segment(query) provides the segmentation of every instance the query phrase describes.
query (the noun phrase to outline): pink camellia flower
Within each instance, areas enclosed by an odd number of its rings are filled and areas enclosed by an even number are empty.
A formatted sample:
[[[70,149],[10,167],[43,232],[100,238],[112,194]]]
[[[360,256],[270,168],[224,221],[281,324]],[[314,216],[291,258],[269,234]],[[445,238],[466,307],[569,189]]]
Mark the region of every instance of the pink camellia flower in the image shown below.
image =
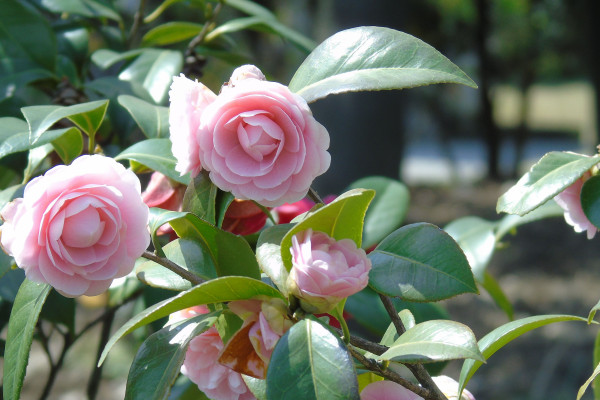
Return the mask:
[[[583,211],[580,198],[582,187],[585,181],[592,175],[588,172],[575,182],[553,198],[560,207],[564,209],[564,218],[568,224],[574,227],[575,232],[580,232],[587,231],[587,239],[593,239],[598,229],[588,220]]]
[[[190,341],[181,370],[182,374],[186,375],[203,392],[213,400],[255,400],[254,396],[248,388],[240,374],[223,365],[218,362],[219,355],[224,348],[224,344],[215,327],[213,326]],[[210,311],[206,306],[200,305],[181,310],[169,316],[169,325]]]
[[[148,208],[141,199],[140,183],[136,175],[112,159],[98,155],[78,157],[70,166],[57,166],[29,182],[24,191],[24,196],[6,205],[0,212],[3,220],[1,242],[4,249],[25,272],[28,279],[49,284],[62,294],[69,297],[101,294],[109,287],[113,279],[127,275],[133,268],[135,261],[148,246],[150,239],[147,228],[148,218]]]
[[[328,312],[341,300],[365,288],[368,283],[368,275],[371,268],[371,263],[363,249],[357,248],[355,242],[349,239],[344,239],[337,241],[322,232],[314,232],[309,229],[293,236],[291,250],[293,267],[290,272],[287,282],[290,292],[300,299],[302,306],[306,311],[314,313]]]
[[[238,235],[249,235],[257,232],[264,227],[267,219],[267,214],[258,206],[253,201],[247,200],[243,200],[235,199],[229,206],[226,211],[222,225],[222,229]]]
[[[390,381],[378,381],[369,384],[361,391],[361,400],[422,400],[423,398],[397,383]],[[458,398],[458,390],[459,386],[457,382],[446,376],[440,376],[431,378],[448,400],[475,400],[474,396],[467,390],[463,390],[462,396]]]
[[[286,307],[283,301],[279,299],[266,299],[262,300],[253,299],[229,302],[229,309],[245,321],[242,326],[227,343],[219,358],[219,362],[238,372],[260,379],[265,379],[271,355],[280,337],[291,327],[292,323],[286,316]]]
[[[170,133],[174,154],[178,161],[176,169],[182,173],[190,171],[194,177],[202,167],[210,172],[210,178],[222,190],[232,192],[236,198],[256,201],[264,206],[274,207],[287,202],[295,202],[305,196],[313,180],[329,168],[330,156],[328,152],[329,137],[325,128],[315,120],[305,100],[292,92],[285,86],[278,83],[266,81],[258,69],[252,66],[244,66],[233,72],[231,81],[223,87],[218,97],[200,83],[190,81],[183,77],[175,78],[170,93],[171,104]]]
[[[294,218],[308,211],[315,206],[315,202],[307,198],[305,198],[293,203],[286,203],[274,209],[278,217],[278,223],[283,224],[291,222]],[[323,200],[325,204],[328,204],[334,200],[335,200],[336,196],[332,195],[327,195]]]
[[[422,400],[422,398],[413,392],[395,382],[382,380],[384,381],[377,381],[369,384],[361,391],[360,396],[361,400]]]

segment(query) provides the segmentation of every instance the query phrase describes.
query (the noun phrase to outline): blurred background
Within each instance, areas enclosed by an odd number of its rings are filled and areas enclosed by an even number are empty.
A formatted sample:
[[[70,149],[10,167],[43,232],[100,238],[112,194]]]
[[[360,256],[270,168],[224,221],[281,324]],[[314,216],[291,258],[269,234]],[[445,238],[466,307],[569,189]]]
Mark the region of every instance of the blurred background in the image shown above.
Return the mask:
[[[330,131],[332,163],[330,170],[315,182],[321,195],[341,193],[351,182],[368,175],[382,175],[401,180],[410,188],[411,201],[405,223],[427,221],[442,227],[460,217],[473,215],[492,220],[501,218],[494,211],[498,197],[541,156],[551,150],[570,150],[593,155],[598,143],[600,76],[600,27],[597,21],[600,5],[597,0],[300,0],[291,1],[264,0],[256,2],[273,11],[282,22],[318,42],[343,29],[363,25],[385,26],[409,33],[432,45],[460,67],[480,86],[478,90],[456,85],[438,85],[401,91],[344,94],[320,100],[311,105],[316,118]],[[569,313],[585,317],[600,297],[600,248],[582,234],[577,234],[559,217],[521,226],[494,255],[489,268],[513,304],[516,318],[537,314]],[[552,325],[527,334],[494,355],[476,374],[468,386],[478,400],[515,399],[572,399],[593,370],[592,352],[597,329],[575,322]],[[308,53],[277,36],[253,31],[232,33],[230,61],[207,55],[199,78],[215,91],[227,80],[236,63],[254,63],[271,79],[286,84]],[[483,291],[480,296],[466,295],[440,303],[454,319],[470,326],[479,338],[509,319]],[[124,398],[124,377],[135,350],[123,345],[105,368],[99,399]],[[82,394],[72,390],[82,379],[77,367],[82,358],[94,358],[84,342],[80,350],[70,352],[51,399],[80,399]],[[171,6],[157,22],[172,21],[202,22],[205,17],[183,1]],[[131,21],[140,1],[136,0],[116,0],[114,5]],[[36,398],[40,388],[33,379],[26,379],[23,398]],[[30,362],[27,378],[44,373],[44,359]],[[451,363],[444,372],[458,380],[461,363]],[[154,10],[162,1],[146,0],[146,10]],[[224,8],[223,21],[238,11]],[[103,43],[90,41],[90,53]],[[584,399],[593,398],[589,389]]]

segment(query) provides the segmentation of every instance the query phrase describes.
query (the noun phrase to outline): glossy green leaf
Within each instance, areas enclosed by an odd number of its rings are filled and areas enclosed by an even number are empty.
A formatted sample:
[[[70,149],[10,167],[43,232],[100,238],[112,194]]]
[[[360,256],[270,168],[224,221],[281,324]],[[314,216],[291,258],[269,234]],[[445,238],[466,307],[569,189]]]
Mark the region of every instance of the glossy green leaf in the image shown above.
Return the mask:
[[[281,255],[281,242],[283,238],[293,226],[293,224],[283,224],[270,227],[262,231],[258,239],[256,247],[256,257],[262,271],[267,275],[283,294],[284,296],[288,295],[286,282],[288,277],[288,270],[284,267]]]
[[[580,199],[582,208],[585,215],[591,223],[598,228],[600,225],[600,176],[596,175],[585,181],[581,190]]]
[[[80,0],[76,1],[68,0],[41,0],[41,5],[50,11],[62,14],[72,14],[79,15],[90,18],[105,18],[112,19],[116,21],[121,21],[121,18],[119,14],[114,8],[110,7],[112,3],[94,0]]]
[[[504,292],[499,284],[493,276],[487,271],[485,271],[483,281],[479,282],[492,298],[497,305],[504,311],[510,321],[514,319],[514,310],[512,304]]]
[[[177,264],[182,268],[196,275],[204,280],[215,279],[217,276],[210,254],[198,243],[194,241],[185,239],[177,239],[162,247],[167,259]],[[147,260],[136,267],[136,275],[142,282],[150,286],[172,290],[182,291],[190,289],[192,285],[189,281],[181,277],[177,274],[151,260]]]
[[[448,298],[463,293],[479,293],[468,262],[463,252],[454,240],[446,233],[434,225],[423,223],[419,223],[405,226],[397,230],[381,242],[368,256],[372,262],[372,269],[370,273],[369,285],[378,292],[412,301],[435,301]]]
[[[91,59],[94,64],[103,69],[109,68],[110,67],[118,62],[130,59],[136,57],[148,49],[139,48],[123,52],[118,52],[108,49],[100,49],[96,51],[91,55]]]
[[[187,213],[185,217],[173,220],[169,222],[179,237],[194,240],[202,244],[212,257],[218,276],[226,276],[230,275],[245,276],[260,279],[260,274],[259,267],[254,254],[248,243],[243,237],[221,230],[192,214]]]
[[[7,155],[36,148],[54,142],[66,134],[70,134],[70,132],[74,130],[78,131],[77,128],[71,127],[70,128],[66,128],[54,130],[48,130],[42,133],[42,134],[35,144],[30,144],[29,137],[29,132],[26,130],[15,134],[3,141],[0,145],[0,158],[7,156]],[[0,118],[0,124],[4,118]]]
[[[358,385],[352,359],[341,340],[335,336],[318,322],[308,319],[304,319],[293,326],[278,342],[273,352],[267,373],[267,400],[308,400],[312,399],[323,400],[344,400],[359,399]]]
[[[185,0],[164,0],[161,4],[144,18],[144,23],[149,23],[153,21],[157,18],[170,6],[183,1]]]
[[[146,49],[125,68],[119,73],[119,79],[139,83],[146,89],[156,104],[163,104],[167,99],[169,88],[172,82],[172,78],[178,74],[183,66],[183,57],[180,51],[151,49]]]
[[[475,277],[479,282],[483,282],[486,268],[495,250],[496,242],[494,231],[495,224],[491,222],[478,217],[468,216],[456,220],[447,225],[444,229],[459,245],[465,254]]]
[[[216,200],[218,188],[214,185],[210,179],[207,171],[202,171],[195,178],[190,180],[185,192],[182,205],[182,210],[188,212],[192,213],[211,224],[216,225]]]
[[[595,380],[598,375],[600,375],[600,363],[597,363],[596,367],[593,372],[592,374],[580,388],[578,391],[577,395],[576,400],[580,400],[583,396],[589,385]]]
[[[266,389],[267,391],[267,384],[265,379],[259,379],[245,375],[242,375],[242,377],[247,386],[257,400],[267,400]]]
[[[203,25],[189,22],[167,22],[152,29],[145,34],[142,39],[142,46],[161,46],[173,44],[193,38],[201,32]]]
[[[289,272],[292,266],[292,256],[290,250],[292,243],[292,236],[307,229],[311,229],[325,233],[336,240],[347,239],[352,239],[360,248],[362,239],[363,223],[367,209],[375,194],[374,190],[354,189],[341,195],[330,203],[316,210],[300,222],[285,235],[281,243],[281,254],[284,265]]]
[[[281,293],[274,288],[258,280],[246,277],[230,276],[215,279],[194,287],[173,297],[157,303],[136,315],[120,327],[107,343],[99,360],[99,366],[103,362],[109,351],[119,339],[140,327],[167,316],[174,312],[190,307],[198,305],[249,299],[258,296],[264,296],[284,299]]]
[[[50,71],[54,71],[57,53],[56,37],[49,23],[41,14],[24,2],[16,0],[2,0],[2,12],[0,12],[0,53],[2,53],[2,67],[13,73],[18,73],[38,66]]]
[[[28,162],[23,172],[23,182],[28,182],[35,175],[37,170],[47,160],[48,155],[52,153],[55,150],[51,144],[47,144],[42,146],[29,150],[28,155]]]
[[[289,85],[290,89],[303,97],[309,103],[332,94],[356,91],[400,89],[438,83],[457,83],[476,88],[475,83],[455,65],[431,46],[413,36],[389,28],[368,26],[353,28],[339,32],[324,41],[312,52],[297,70]]]
[[[414,326],[399,337],[389,349],[376,358],[386,360],[391,360],[406,363],[423,363],[456,359],[470,358],[484,362],[485,360],[479,350],[476,339],[472,331],[466,326],[457,322],[442,320],[422,322]]]
[[[264,19],[275,19],[276,17],[270,10],[257,3],[253,1],[247,0],[227,0],[227,5],[231,7],[235,8],[249,15],[260,17]]]
[[[141,164],[153,170],[161,173],[173,180],[187,185],[190,179],[188,174],[182,176],[175,170],[176,160],[171,151],[171,143],[169,139],[148,139],[137,143],[124,150],[114,158],[117,160],[131,160]]]
[[[116,99],[121,95],[131,95],[148,102],[155,102],[145,88],[140,84],[136,82],[123,81],[113,76],[105,76],[97,78],[92,81],[86,82],[83,85],[86,94],[91,98],[103,98]]]
[[[478,343],[480,349],[486,361],[498,350],[523,334],[535,329],[552,323],[566,321],[587,321],[583,318],[569,315],[539,315],[512,321],[497,328],[482,338]],[[476,360],[465,360],[460,374],[459,383],[460,387],[459,392],[463,392],[462,391],[472,376],[483,363]]]
[[[148,138],[169,138],[169,111],[168,107],[154,105],[133,96],[125,95],[120,95],[118,99],[119,104],[127,110],[143,133]]]
[[[594,318],[596,313],[600,308],[600,300],[590,311],[588,317],[588,324],[591,324]]]
[[[5,76],[0,76],[0,93],[4,93],[6,97],[10,97],[10,94],[15,93],[19,89],[31,83],[41,80],[54,78],[54,74],[46,70],[37,68],[39,69],[28,69],[24,71],[16,71],[13,73],[3,75]]]
[[[549,200],[524,216],[514,215],[505,215],[501,220],[497,222],[496,233],[496,241],[498,241],[510,232],[515,232],[518,226],[539,220],[552,217],[562,217],[565,211],[553,200]]]
[[[45,301],[49,294],[51,289],[50,285],[36,283],[25,279],[19,290],[13,306],[8,327],[4,360],[3,391],[3,398],[9,400],[19,400],[28,361],[32,341],[39,314]]]
[[[572,184],[595,165],[600,163],[600,155],[590,157],[568,152],[550,152],[543,156],[518,182],[499,198],[497,205],[497,212],[504,212],[510,214],[524,215],[543,204]]]
[[[214,312],[206,315],[201,315],[177,324],[169,325],[148,337],[141,345],[131,365],[128,376],[125,396],[126,400],[142,399],[147,400],[161,400],[166,398],[179,373],[186,354],[187,346],[192,339],[212,326],[215,322],[220,312]]]
[[[53,141],[52,142],[52,146],[63,162],[63,163],[67,165],[69,164],[82,153],[83,147],[83,138],[79,129],[73,127],[68,129],[63,135]]]
[[[377,244],[387,236],[399,227],[404,220],[408,207],[410,198],[410,194],[406,186],[402,183],[396,180],[381,176],[373,176],[358,180],[350,185],[350,188],[362,188],[375,190],[375,196],[367,211],[364,223],[363,240],[362,247],[366,249]]]
[[[186,214],[182,212],[178,212],[169,210],[165,210],[160,208],[154,207],[149,208],[149,218],[148,225],[150,232],[153,246],[154,246],[156,254],[161,257],[165,257],[161,241],[158,236],[158,229],[170,221],[179,218],[184,217]]]
[[[65,107],[65,106],[44,105],[42,106],[30,106],[22,108],[21,110],[29,126],[29,144],[35,144],[40,139],[41,135],[57,122],[64,118],[68,118],[76,124],[80,129],[89,134],[95,134],[103,119],[108,105],[108,100],[99,100]]]
[[[393,346],[395,342],[399,337],[397,330],[394,324],[390,322],[388,327],[379,343],[382,345],[389,347]],[[407,308],[397,313],[405,329],[408,330],[414,327],[416,323],[414,316]]]

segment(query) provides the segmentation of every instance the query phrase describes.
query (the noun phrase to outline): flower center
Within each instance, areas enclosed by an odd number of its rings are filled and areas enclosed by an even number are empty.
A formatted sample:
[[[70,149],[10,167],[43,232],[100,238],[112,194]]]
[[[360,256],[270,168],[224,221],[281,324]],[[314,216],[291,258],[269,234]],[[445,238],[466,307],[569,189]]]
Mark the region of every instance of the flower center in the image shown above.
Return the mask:
[[[89,247],[95,244],[101,236],[104,230],[105,222],[101,221],[100,217],[96,208],[89,205],[87,208],[65,219],[61,237],[64,244],[67,246],[79,248]]]

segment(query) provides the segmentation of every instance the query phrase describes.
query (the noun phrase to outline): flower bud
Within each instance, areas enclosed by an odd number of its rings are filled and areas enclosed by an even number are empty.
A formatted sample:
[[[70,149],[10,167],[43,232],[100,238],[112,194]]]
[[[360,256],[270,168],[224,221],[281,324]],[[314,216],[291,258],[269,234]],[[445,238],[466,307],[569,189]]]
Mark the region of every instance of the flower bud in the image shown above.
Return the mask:
[[[371,263],[363,249],[357,248],[356,244],[351,239],[344,239],[337,241],[322,232],[314,232],[310,229],[292,236],[292,266],[287,282],[289,292],[299,298],[303,309],[308,312],[315,313],[321,313],[330,311],[343,299],[365,288],[368,283],[368,275],[371,268]]]

